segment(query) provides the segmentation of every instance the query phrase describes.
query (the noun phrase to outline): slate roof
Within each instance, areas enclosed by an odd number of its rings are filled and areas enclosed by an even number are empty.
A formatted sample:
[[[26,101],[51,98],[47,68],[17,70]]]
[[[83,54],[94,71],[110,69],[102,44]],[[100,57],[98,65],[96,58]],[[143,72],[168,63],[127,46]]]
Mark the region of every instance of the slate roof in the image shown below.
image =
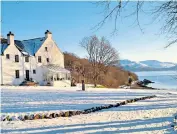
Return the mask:
[[[37,38],[26,40],[21,40],[23,41],[18,40],[14,40],[15,45],[19,50],[19,51],[23,53],[24,54],[31,55],[35,56],[34,55],[39,49],[41,47],[45,40],[45,37],[40,37],[42,38]],[[2,55],[4,51],[8,46],[7,41],[6,43],[2,42],[4,43],[1,42],[1,53]]]
[[[42,45],[44,43],[45,39],[45,37],[40,37],[42,38],[38,38],[26,40],[21,41],[15,40],[15,45],[19,48],[21,52],[25,52],[29,54],[30,55],[34,55]]]
[[[2,55],[4,51],[8,46],[7,41],[7,39],[1,38],[0,41],[1,49],[0,54]]]
[[[4,51],[8,46],[8,44],[6,43],[0,43],[1,47],[0,55],[1,54],[2,55]]]

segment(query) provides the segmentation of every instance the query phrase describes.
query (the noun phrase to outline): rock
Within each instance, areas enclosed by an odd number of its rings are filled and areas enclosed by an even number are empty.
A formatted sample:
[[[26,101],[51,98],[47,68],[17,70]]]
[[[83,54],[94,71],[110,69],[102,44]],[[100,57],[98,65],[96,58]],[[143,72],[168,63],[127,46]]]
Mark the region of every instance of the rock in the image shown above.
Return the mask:
[[[59,117],[59,114],[57,113],[56,112],[55,117]]]
[[[65,113],[65,117],[70,117],[69,111],[68,111],[66,112]]]
[[[51,116],[53,118],[55,118],[55,113],[52,113]]]
[[[84,111],[83,114],[88,114],[89,112],[88,111]]]
[[[38,114],[37,113],[34,117],[34,120],[39,119],[40,119],[40,115]]]
[[[49,119],[52,119],[53,118],[53,114],[49,114]]]
[[[111,103],[108,107],[108,108],[112,108],[113,106]]]
[[[64,117],[64,112],[61,112],[57,115],[59,115],[59,117]]]
[[[76,111],[76,114],[74,115],[79,115],[83,113],[80,111]]]
[[[30,114],[32,115],[29,115],[29,120],[34,120],[34,114]]]
[[[7,116],[3,115],[1,117],[1,121],[5,121],[6,117]]]
[[[19,119],[15,116],[12,116],[11,119],[13,121],[17,121]]]
[[[125,105],[125,101],[121,102],[120,101],[120,105]]]
[[[8,114],[5,119],[7,121],[9,121],[10,117]]]
[[[70,116],[72,116],[76,115],[76,111],[71,111],[70,114]]]
[[[24,115],[20,115],[18,118],[19,120],[24,121]]]
[[[50,113],[46,113],[45,116],[46,119],[50,119],[49,116],[50,118]]]
[[[144,86],[145,85],[147,85],[151,83],[155,83],[149,80],[145,79],[143,81]]]
[[[42,114],[41,117],[41,119],[46,119],[47,117],[47,115],[46,114]]]
[[[26,114],[24,117],[24,120],[28,120],[29,118]]]
[[[117,107],[121,105],[118,103],[114,105],[116,106],[114,107]]]

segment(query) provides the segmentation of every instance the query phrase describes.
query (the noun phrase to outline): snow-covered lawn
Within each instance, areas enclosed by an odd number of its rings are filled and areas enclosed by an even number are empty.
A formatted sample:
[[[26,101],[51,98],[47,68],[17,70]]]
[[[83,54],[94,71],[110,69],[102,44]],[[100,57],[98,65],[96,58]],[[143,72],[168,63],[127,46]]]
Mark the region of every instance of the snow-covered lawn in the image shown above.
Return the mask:
[[[58,133],[88,133],[92,134],[97,133],[139,133],[157,133],[161,134],[166,133],[175,133],[170,126],[173,120],[174,114],[177,114],[177,91],[169,90],[155,90],[123,89],[99,89],[87,88],[85,92],[81,91],[80,92],[80,88],[64,88],[60,89],[48,87],[2,87],[1,92],[1,110],[2,114],[21,114],[35,112],[39,112],[73,110],[83,110],[94,106],[98,106],[106,104],[113,104],[128,99],[145,96],[153,95],[157,95],[157,97],[149,100],[140,101],[115,108],[113,108],[89,114],[79,115],[67,118],[63,117],[52,119],[48,119],[20,121],[10,121],[12,122],[5,121],[1,122],[2,133],[36,133],[34,134],[43,133],[55,134]]]

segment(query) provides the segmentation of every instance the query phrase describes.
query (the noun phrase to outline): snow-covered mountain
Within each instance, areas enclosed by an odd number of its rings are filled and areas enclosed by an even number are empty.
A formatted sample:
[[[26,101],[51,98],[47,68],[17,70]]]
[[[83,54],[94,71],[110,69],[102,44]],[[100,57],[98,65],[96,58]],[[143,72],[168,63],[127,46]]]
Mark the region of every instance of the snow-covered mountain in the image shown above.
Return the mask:
[[[177,63],[167,62],[162,62],[155,60],[147,60],[138,62],[127,60],[122,60],[121,59],[120,64],[124,69],[134,71],[145,71],[160,70],[173,70],[175,67],[176,65],[177,67]]]
[[[168,68],[173,67],[177,64],[176,63],[168,62],[162,62],[155,60],[147,60],[145,61],[144,61],[139,62],[147,65],[152,68]]]

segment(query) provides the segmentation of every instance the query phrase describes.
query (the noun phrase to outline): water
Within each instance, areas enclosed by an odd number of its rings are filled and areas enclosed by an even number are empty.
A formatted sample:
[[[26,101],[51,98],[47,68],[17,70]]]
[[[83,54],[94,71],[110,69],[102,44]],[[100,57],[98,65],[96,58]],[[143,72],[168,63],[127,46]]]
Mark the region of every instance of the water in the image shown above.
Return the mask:
[[[177,91],[177,70],[176,72],[174,71],[146,71],[142,72],[134,72],[138,75],[139,79],[140,80],[147,79],[152,81],[156,83],[151,84],[147,85],[152,87],[155,88],[171,89],[176,89]],[[176,80],[175,78],[176,76]]]

